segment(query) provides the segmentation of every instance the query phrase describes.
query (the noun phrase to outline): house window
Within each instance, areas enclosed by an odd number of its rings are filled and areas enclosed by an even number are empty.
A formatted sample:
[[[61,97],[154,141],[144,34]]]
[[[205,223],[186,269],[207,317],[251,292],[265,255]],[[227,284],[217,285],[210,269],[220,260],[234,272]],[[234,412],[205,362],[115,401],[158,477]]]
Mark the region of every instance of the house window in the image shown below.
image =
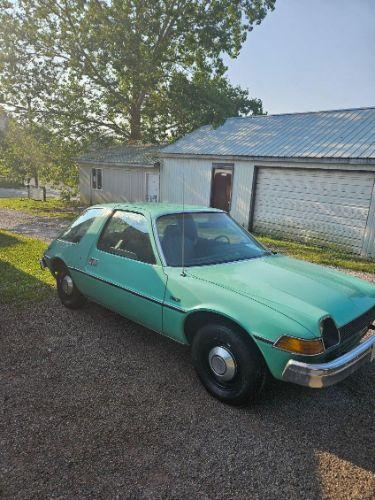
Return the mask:
[[[92,177],[91,175],[92,181],[92,188],[95,189],[102,189],[102,169],[96,168],[92,168]]]

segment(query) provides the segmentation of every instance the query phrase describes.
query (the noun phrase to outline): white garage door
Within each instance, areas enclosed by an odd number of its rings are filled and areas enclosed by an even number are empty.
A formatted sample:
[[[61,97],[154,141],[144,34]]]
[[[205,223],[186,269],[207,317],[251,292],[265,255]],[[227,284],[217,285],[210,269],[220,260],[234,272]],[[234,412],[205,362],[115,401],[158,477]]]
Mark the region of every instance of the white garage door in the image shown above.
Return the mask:
[[[369,209],[374,180],[374,174],[337,171],[279,168],[259,168],[257,178],[253,219],[253,231],[278,236],[292,236],[304,241],[309,241],[323,243],[334,243],[360,254]]]

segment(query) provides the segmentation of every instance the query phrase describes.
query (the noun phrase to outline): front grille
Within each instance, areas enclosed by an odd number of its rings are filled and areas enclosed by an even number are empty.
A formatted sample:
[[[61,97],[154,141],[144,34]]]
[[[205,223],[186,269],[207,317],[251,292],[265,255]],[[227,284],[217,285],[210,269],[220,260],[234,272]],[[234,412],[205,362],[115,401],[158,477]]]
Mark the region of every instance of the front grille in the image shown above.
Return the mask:
[[[360,316],[356,318],[339,329],[342,341],[344,342],[351,338],[354,335],[359,333],[373,323],[375,319],[375,306]]]

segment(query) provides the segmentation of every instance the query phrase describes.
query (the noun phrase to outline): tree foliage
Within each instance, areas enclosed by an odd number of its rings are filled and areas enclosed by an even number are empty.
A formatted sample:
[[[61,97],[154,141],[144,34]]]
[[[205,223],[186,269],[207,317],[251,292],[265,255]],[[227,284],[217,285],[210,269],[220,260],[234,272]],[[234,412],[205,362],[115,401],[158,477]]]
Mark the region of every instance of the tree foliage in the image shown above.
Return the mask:
[[[34,124],[25,125],[18,123],[15,119],[9,121],[6,131],[0,134],[0,174],[12,181],[23,182],[32,179],[37,186],[40,181],[54,185],[62,185],[74,187],[77,182],[77,169],[71,157],[77,152],[74,142],[67,143],[56,134],[52,134],[44,128]]]
[[[262,111],[261,102],[250,98],[247,91],[231,85],[225,77],[224,56],[236,57],[249,32],[255,24],[259,24],[274,5],[275,0],[0,0],[0,86],[1,100],[16,113],[42,125],[72,141],[78,141],[89,136],[107,136],[124,139],[140,139],[158,141],[178,136],[203,123],[217,123],[230,115]]]

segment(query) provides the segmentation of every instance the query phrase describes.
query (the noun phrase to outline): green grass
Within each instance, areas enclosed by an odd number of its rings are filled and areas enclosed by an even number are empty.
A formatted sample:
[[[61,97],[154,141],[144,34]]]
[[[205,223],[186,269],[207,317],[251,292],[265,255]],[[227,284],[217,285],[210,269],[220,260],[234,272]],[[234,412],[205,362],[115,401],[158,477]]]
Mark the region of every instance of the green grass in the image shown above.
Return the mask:
[[[26,301],[38,301],[47,297],[53,291],[54,280],[49,271],[40,269],[38,260],[42,255],[46,247],[46,243],[40,240],[14,234],[6,231],[0,230],[0,305],[5,303],[20,304]]]
[[[375,273],[375,260],[361,258],[334,247],[322,247],[304,244],[294,241],[273,238],[268,236],[256,235],[257,239],[270,249],[286,254],[293,257],[309,261],[314,263],[333,266],[356,271],[371,273]]]
[[[61,200],[55,199],[46,200],[45,202],[21,198],[0,198],[0,209],[3,208],[19,211],[33,215],[47,217],[59,217],[69,219],[75,218],[82,210],[79,206],[79,202],[66,202]]]

